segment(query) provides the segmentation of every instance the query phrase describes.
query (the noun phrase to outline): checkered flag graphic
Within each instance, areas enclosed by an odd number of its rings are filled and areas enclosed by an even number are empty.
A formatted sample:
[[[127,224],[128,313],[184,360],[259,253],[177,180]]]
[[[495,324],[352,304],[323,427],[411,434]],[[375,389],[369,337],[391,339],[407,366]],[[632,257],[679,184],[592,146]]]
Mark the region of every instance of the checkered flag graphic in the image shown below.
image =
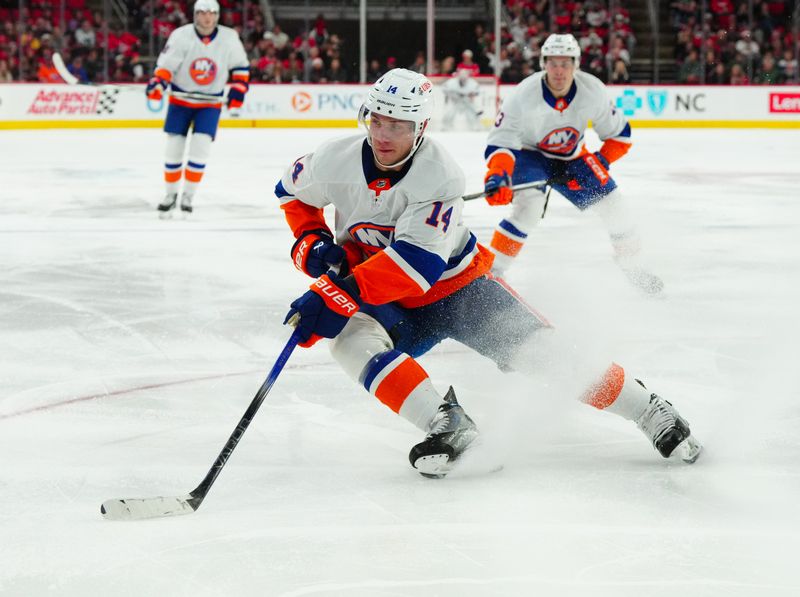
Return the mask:
[[[96,114],[113,114],[116,106],[117,98],[120,92],[120,89],[115,87],[109,87],[100,89],[97,104]]]

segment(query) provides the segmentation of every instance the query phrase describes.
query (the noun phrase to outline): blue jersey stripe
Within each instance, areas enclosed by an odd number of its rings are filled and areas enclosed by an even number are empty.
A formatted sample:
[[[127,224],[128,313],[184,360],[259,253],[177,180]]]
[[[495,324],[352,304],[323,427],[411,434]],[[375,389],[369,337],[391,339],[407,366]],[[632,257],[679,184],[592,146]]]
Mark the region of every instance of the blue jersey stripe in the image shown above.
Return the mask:
[[[278,198],[282,198],[287,196],[291,196],[291,194],[286,191],[282,183],[282,181],[280,181],[276,184],[275,189],[275,194]]]
[[[457,255],[451,257],[447,262],[446,266],[445,271],[453,268],[458,266],[464,258],[468,256],[472,252],[474,248],[477,243],[477,239],[473,233],[470,233],[470,238],[462,251]]]
[[[442,258],[435,254],[405,241],[396,241],[390,245],[402,258],[405,262],[417,272],[432,286],[438,280],[445,269],[446,263]]]
[[[187,163],[188,166],[193,168],[196,169],[204,169],[206,164],[202,164],[194,162],[190,160]]]

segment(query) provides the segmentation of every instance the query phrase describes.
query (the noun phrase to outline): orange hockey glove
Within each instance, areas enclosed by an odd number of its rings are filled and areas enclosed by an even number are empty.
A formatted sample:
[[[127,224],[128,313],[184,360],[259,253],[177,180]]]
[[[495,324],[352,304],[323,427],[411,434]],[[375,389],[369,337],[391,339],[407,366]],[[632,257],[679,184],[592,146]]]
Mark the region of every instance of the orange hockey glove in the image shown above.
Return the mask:
[[[487,202],[491,205],[502,205],[509,204],[513,198],[513,191],[511,187],[514,164],[514,158],[506,152],[498,152],[491,157],[488,163],[488,169],[484,179],[485,186],[484,190]]]

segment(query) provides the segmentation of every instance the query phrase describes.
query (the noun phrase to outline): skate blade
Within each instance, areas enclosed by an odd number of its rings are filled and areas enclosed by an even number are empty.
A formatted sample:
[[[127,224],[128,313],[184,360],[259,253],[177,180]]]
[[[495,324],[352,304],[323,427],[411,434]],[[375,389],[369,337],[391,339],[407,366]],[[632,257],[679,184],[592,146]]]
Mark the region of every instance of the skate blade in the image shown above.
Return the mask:
[[[702,444],[691,435],[687,438],[676,447],[675,452],[685,463],[692,464],[697,460],[703,449]]]
[[[173,214],[172,210],[168,211],[159,211],[158,214],[159,219],[163,220],[172,219],[173,215]]]
[[[420,458],[414,463],[414,467],[426,478],[440,479],[446,477],[457,478],[482,475],[501,471],[504,465],[478,445],[469,447],[455,460],[450,460],[448,454],[440,454],[424,456]]]

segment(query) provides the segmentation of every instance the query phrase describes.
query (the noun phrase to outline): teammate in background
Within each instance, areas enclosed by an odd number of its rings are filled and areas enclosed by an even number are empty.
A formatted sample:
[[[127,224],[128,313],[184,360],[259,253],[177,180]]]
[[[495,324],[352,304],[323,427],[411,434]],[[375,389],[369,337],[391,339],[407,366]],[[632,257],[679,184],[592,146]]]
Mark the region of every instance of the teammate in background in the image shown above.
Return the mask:
[[[456,118],[464,121],[466,130],[478,131],[482,129],[481,120],[482,110],[480,106],[480,87],[478,83],[472,76],[471,70],[461,69],[443,84],[442,88],[445,98],[446,107],[444,112],[443,123],[444,130],[454,130]]]
[[[181,195],[180,208],[185,215],[192,212],[194,195],[203,175],[217,129],[229,74],[233,83],[227,95],[227,106],[232,111],[241,108],[249,85],[249,67],[245,51],[236,31],[230,28],[218,25],[219,6],[216,0],[197,0],[194,5],[194,23],[181,26],[172,33],[158,58],[155,71],[146,88],[147,98],[160,101],[168,86],[171,90],[164,130],[167,134],[164,175],[167,193],[158,208],[160,218],[170,217],[176,205],[182,174],[185,180]],[[193,132],[184,166],[184,153],[190,126]]]
[[[579,71],[580,47],[571,34],[553,34],[542,44],[540,62],[542,70],[520,82],[504,103],[488,138],[485,156],[489,162],[484,185],[490,205],[512,204],[511,215],[499,222],[490,245],[496,256],[494,272],[501,276],[520,251],[530,231],[544,215],[546,200],[543,190],[529,189],[514,193],[510,186],[544,179],[580,210],[591,209],[601,217],[609,233],[617,263],[632,283],[647,293],[654,294],[662,290],[663,282],[643,267],[640,256],[640,238],[626,201],[609,172],[609,166],[628,152],[630,147],[631,128],[623,115],[611,106],[603,83],[592,75]],[[584,146],[584,134],[590,119],[603,144],[599,151],[592,153]]]
[[[432,85],[423,75],[404,69],[393,69],[376,81],[359,112],[359,120],[368,133],[332,140],[293,162],[274,189],[296,241],[290,250],[295,267],[316,279],[308,291],[292,303],[286,321],[298,325],[302,346],[309,347],[322,337],[334,339],[330,350],[340,366],[372,395],[427,434],[424,440],[412,448],[409,457],[412,465],[425,476],[443,477],[478,435],[477,427],[458,403],[452,386],[443,397],[415,358],[449,337],[493,360],[501,370],[534,374],[551,353],[552,327],[503,282],[490,274],[493,256],[462,222],[464,175],[453,158],[436,142],[424,136],[433,109]],[[675,452],[688,462],[696,460],[701,448],[691,435],[688,425],[667,401],[648,391],[617,364],[604,363],[583,373],[590,386],[583,395],[583,401],[634,421],[665,458]],[[560,379],[575,379],[578,359],[567,358],[547,367],[564,366]],[[335,206],[335,227],[332,231],[323,215],[324,206]]]

